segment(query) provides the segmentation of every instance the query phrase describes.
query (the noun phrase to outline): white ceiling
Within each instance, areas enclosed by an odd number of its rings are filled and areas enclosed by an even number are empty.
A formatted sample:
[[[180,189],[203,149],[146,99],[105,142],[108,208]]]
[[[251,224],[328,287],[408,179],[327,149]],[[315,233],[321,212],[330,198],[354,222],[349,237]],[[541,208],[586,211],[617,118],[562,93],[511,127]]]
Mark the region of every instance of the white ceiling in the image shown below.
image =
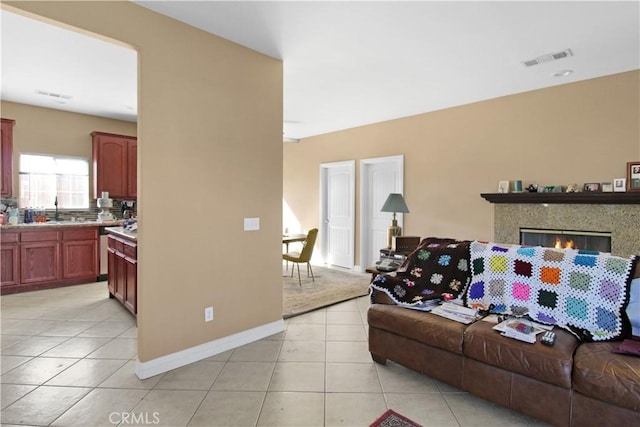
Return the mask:
[[[208,1],[134,1],[140,5],[284,61],[284,132],[287,137],[301,138],[556,85],[608,75],[640,68],[640,1],[586,1],[476,2],[390,1],[383,2],[289,1],[282,2]],[[17,22],[24,19],[2,11],[2,99],[135,121],[136,101],[136,57],[133,51],[94,39],[44,27],[41,23]],[[571,48],[575,56],[526,68],[521,61]],[[34,93],[37,89],[74,96],[65,105]],[[554,73],[566,69],[574,70],[572,75],[555,78]]]

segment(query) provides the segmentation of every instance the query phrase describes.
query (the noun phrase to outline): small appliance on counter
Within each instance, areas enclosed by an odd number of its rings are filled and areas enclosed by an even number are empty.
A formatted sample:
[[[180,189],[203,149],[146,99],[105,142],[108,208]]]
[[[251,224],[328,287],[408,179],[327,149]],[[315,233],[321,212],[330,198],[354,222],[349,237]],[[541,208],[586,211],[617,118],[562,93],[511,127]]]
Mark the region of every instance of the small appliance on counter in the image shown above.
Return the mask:
[[[127,200],[123,200],[121,203],[121,210],[122,218],[125,219],[133,218],[135,215],[135,201]]]
[[[115,221],[115,219],[109,210],[109,209],[113,207],[113,200],[109,196],[109,192],[102,192],[102,197],[97,199],[97,205],[101,210],[98,215],[97,221],[102,223],[107,222],[111,222]]]

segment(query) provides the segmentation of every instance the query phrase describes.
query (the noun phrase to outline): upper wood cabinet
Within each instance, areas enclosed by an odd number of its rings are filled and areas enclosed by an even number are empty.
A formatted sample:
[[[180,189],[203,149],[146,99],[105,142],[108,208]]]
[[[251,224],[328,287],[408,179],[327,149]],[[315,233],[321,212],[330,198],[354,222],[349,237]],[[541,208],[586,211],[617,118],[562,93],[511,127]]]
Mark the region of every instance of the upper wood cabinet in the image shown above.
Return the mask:
[[[100,198],[102,192],[109,192],[109,197],[119,199],[137,199],[137,137],[112,134],[95,131],[91,133],[93,140],[93,168],[94,198]]]
[[[12,166],[13,162],[12,158],[13,152],[13,127],[15,123],[15,120],[1,118],[1,135],[0,158],[1,175],[0,184],[0,195],[6,197],[13,197],[12,187],[13,189],[13,170]]]

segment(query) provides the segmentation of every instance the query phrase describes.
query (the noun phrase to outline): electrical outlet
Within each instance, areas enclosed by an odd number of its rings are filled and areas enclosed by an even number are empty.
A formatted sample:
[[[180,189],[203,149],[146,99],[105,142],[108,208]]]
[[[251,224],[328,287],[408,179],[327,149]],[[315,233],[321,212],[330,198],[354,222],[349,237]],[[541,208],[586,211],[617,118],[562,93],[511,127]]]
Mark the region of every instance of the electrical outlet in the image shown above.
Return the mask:
[[[204,314],[205,316],[205,322],[209,322],[213,320],[214,318],[214,314],[213,307],[206,307],[205,310]]]

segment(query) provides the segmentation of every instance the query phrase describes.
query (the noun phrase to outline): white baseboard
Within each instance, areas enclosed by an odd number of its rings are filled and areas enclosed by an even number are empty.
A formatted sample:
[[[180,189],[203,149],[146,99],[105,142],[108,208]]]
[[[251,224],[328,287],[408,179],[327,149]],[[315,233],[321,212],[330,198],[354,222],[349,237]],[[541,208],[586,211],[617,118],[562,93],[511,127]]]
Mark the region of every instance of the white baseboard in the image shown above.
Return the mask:
[[[145,362],[136,361],[135,372],[139,379],[145,379],[204,359],[278,333],[284,331],[284,320],[280,320],[228,336],[167,355]]]

